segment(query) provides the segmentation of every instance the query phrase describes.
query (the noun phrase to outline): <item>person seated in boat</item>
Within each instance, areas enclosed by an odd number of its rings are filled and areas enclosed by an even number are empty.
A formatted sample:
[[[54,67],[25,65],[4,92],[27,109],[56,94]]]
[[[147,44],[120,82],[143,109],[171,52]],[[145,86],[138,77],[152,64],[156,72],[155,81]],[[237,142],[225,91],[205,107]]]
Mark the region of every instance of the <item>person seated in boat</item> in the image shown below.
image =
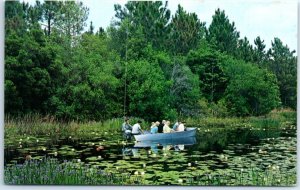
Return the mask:
[[[142,129],[141,130],[141,125],[139,125],[143,122],[139,120],[138,121],[138,122],[132,126],[132,132],[130,132],[134,135],[143,134],[144,133]]]
[[[176,131],[179,124],[179,121],[178,121],[173,125],[172,129],[175,131]]]
[[[179,132],[185,131],[185,128],[184,123],[186,122],[180,122],[178,126],[176,131]]]
[[[163,121],[159,124],[158,129],[158,133],[163,133],[163,128],[165,124],[166,120],[161,120]]]
[[[161,122],[156,121],[151,127],[151,131],[150,129],[151,134],[155,134],[158,133],[158,127],[160,123]]]
[[[129,123],[129,119],[127,118],[125,118],[123,125],[122,123],[122,128],[123,136],[125,139],[130,140],[131,138],[131,133],[132,127]]]
[[[166,121],[164,126],[163,129],[163,133],[169,133],[173,132],[173,128],[172,130],[169,126],[170,126],[170,121]]]
[[[127,118],[125,118],[124,123],[122,125],[122,132],[125,133],[131,133],[132,127],[129,123],[129,119]]]

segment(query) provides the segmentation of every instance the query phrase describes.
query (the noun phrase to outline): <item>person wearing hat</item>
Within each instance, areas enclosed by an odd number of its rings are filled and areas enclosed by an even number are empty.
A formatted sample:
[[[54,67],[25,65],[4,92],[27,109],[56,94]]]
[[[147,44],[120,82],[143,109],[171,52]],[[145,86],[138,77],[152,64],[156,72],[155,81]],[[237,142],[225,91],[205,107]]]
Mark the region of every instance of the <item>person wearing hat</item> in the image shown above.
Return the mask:
[[[132,126],[132,132],[130,132],[134,135],[136,135],[144,133],[142,129],[141,128],[140,123],[141,125],[142,121],[138,120],[138,122]]]

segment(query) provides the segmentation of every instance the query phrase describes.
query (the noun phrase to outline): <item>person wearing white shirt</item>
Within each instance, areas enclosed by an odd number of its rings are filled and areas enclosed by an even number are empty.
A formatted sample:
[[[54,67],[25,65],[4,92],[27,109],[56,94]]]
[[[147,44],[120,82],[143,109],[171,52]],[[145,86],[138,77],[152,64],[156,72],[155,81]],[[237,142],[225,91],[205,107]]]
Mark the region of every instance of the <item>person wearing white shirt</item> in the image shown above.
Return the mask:
[[[139,120],[137,123],[132,126],[132,134],[135,135],[143,133],[143,129],[142,131],[140,124],[143,123]]]
[[[185,128],[183,123],[180,122],[177,128],[178,133],[179,132],[184,131]]]

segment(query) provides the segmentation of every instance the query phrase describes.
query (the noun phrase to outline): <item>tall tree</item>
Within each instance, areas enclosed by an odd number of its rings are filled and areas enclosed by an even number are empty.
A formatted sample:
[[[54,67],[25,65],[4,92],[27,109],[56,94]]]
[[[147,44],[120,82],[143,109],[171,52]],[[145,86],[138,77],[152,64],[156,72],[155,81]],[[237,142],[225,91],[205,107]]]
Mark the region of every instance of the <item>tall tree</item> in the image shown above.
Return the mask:
[[[277,77],[280,91],[280,95],[281,99],[283,105],[291,107],[295,109],[296,107],[296,99],[297,67],[297,60],[294,56],[295,51],[290,51],[290,50],[287,45],[283,45],[282,41],[278,38],[274,38],[274,41],[272,41],[272,47],[269,49],[267,54],[269,58],[268,67],[271,71],[273,71],[276,76]]]
[[[207,38],[208,42],[216,47],[216,49],[220,50],[221,52],[225,52],[231,55],[235,55],[238,43],[239,33],[236,29],[235,27],[235,23],[233,22],[231,23],[226,15],[224,10],[222,11],[218,8],[212,18],[212,22],[209,27],[208,29]]]
[[[52,32],[52,28],[57,20],[60,13],[60,11],[59,11],[62,7],[63,6],[63,2],[61,1],[51,1],[47,0],[42,4],[41,4],[40,8],[42,11],[42,20],[43,24],[42,24],[45,28],[45,33],[49,36]]]
[[[85,26],[86,26],[86,21],[88,17],[89,10],[88,8],[84,6],[82,2],[68,1],[63,1],[61,6],[59,8],[59,14],[57,14],[57,17],[55,21],[54,26],[60,33],[65,35],[68,37],[74,37],[78,35],[83,31]]]
[[[133,27],[137,29],[142,29],[143,34],[144,34],[147,41],[151,43],[156,48],[160,49],[164,49],[167,40],[167,36],[169,32],[169,27],[167,27],[168,23],[170,19],[170,10],[167,9],[167,1],[164,5],[161,1],[150,2],[152,1],[142,1],[140,2],[130,1],[126,3],[124,8],[120,5],[115,5],[116,17],[120,20],[116,23],[119,24],[126,19]]]
[[[204,37],[205,29],[205,23],[200,21],[195,13],[188,13],[179,5],[178,4],[178,8],[175,14],[172,18],[171,22],[169,26],[171,31],[170,30],[169,39],[169,48],[172,54],[186,54],[190,51],[188,50],[194,49],[196,48],[198,44],[200,39]]]
[[[26,20],[26,12],[29,6],[29,4],[24,2],[22,3],[21,3],[18,1],[6,1],[5,4],[5,29],[6,35],[13,32],[18,34],[19,35],[25,34],[26,31],[28,27]]]
[[[236,52],[236,57],[239,59],[241,59],[247,62],[253,62],[254,58],[254,51],[252,46],[249,42],[247,38],[248,37],[244,37],[244,38],[239,40],[238,43],[238,48]]]
[[[182,58],[178,57],[174,59],[173,67],[171,71],[171,80],[172,84],[170,88],[170,93],[169,95],[170,101],[172,105],[180,115],[181,116],[193,116],[197,115],[199,111],[198,110],[197,106],[196,106],[201,94],[200,95],[199,82],[199,78],[196,74],[192,73],[190,69],[184,62],[185,60]]]
[[[254,57],[253,62],[257,63],[260,67],[266,68],[266,65],[264,64],[267,60],[266,51],[265,49],[266,45],[264,44],[264,40],[260,40],[262,39],[258,36],[254,41],[255,46],[254,49]]]
[[[227,80],[223,72],[223,69],[221,64],[223,61],[222,54],[210,48],[207,44],[203,44],[198,50],[190,52],[187,57],[187,65],[191,68],[192,72],[198,75],[200,83],[199,83],[201,91],[204,97],[210,102],[216,102],[221,99],[224,93],[226,86]]]

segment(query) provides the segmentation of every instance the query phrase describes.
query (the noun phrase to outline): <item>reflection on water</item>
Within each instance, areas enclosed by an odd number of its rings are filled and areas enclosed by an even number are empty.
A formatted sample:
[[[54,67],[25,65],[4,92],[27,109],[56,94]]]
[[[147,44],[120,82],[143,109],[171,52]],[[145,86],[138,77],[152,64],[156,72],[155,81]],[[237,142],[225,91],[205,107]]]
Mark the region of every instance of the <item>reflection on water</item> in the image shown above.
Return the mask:
[[[158,140],[152,141],[144,141],[134,142],[136,143],[132,146],[124,147],[122,148],[122,152],[123,156],[129,156],[133,155],[134,157],[138,157],[139,155],[139,149],[148,148],[150,147],[151,152],[157,154],[159,150],[159,149],[166,150],[170,150],[181,151],[185,149],[185,146],[188,147],[197,143],[197,141],[195,137],[190,137],[188,138],[178,138],[165,140],[165,139]]]

